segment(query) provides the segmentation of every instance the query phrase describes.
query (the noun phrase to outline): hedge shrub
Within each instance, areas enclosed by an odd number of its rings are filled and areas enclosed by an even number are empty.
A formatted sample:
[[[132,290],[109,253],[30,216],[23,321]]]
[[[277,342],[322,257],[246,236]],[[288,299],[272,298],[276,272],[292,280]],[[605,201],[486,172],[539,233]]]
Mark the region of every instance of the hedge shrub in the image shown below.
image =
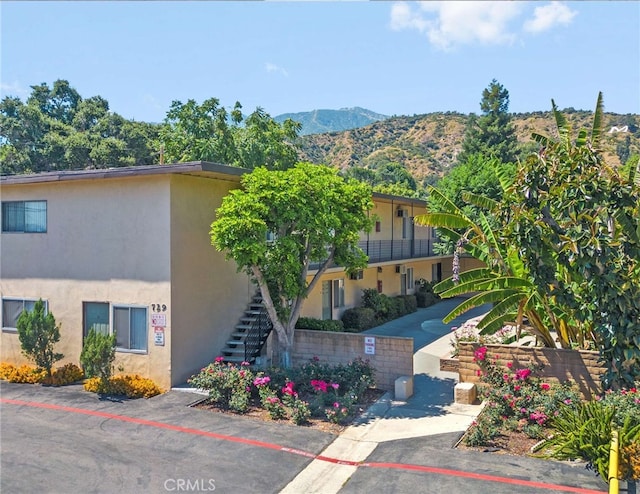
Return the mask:
[[[358,307],[354,308],[348,309],[343,313],[342,320],[346,329],[351,329],[357,332],[363,331],[372,328],[377,324],[375,311],[373,309],[366,307]]]
[[[300,317],[296,324],[296,328],[301,329],[315,330],[319,331],[340,332],[344,332],[344,323],[340,320],[324,320],[306,317]]]

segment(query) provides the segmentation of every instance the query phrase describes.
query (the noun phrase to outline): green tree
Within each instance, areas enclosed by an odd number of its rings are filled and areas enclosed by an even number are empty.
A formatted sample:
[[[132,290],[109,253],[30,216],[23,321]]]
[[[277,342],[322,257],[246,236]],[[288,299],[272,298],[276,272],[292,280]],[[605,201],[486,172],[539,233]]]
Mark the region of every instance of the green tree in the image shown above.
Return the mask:
[[[430,213],[415,220],[420,223],[436,226],[461,249],[486,263],[486,268],[458,274],[454,267],[454,276],[435,287],[445,297],[478,292],[449,314],[459,314],[482,303],[495,302],[495,306],[479,325],[484,333],[496,331],[507,320],[521,321],[526,316],[530,330],[548,346],[555,346],[555,337],[564,348],[596,346],[607,368],[602,384],[607,388],[632,385],[640,376],[640,185],[635,179],[635,169],[623,176],[606,164],[599,149],[602,117],[602,94],[598,98],[591,133],[581,128],[574,139],[568,122],[552,102],[559,138],[555,139],[534,134],[534,139],[543,146],[539,154],[530,156],[522,165],[513,183],[506,187],[501,203],[466,193],[464,199],[491,212],[498,226],[491,226],[482,213],[479,222],[474,222],[442,195],[444,213]]]
[[[238,157],[234,141],[231,124],[237,124],[242,121],[241,106],[237,101],[230,116],[226,109],[220,106],[219,100],[215,98],[209,98],[199,105],[192,98],[184,104],[180,101],[173,101],[165,119],[165,124],[160,131],[160,139],[164,146],[165,160],[169,162],[181,162],[202,160],[227,164],[231,164],[237,161]]]
[[[32,311],[23,310],[17,321],[17,331],[22,351],[26,357],[33,361],[40,368],[46,370],[48,378],[51,378],[53,364],[63,358],[63,354],[54,352],[54,346],[60,339],[60,331],[51,312],[45,313],[45,308],[44,303],[41,298],[35,303]]]
[[[485,197],[499,202],[502,198],[505,188],[500,182],[499,173],[506,184],[512,182],[515,175],[515,165],[510,163],[501,163],[497,158],[493,158],[477,153],[469,156],[467,160],[454,166],[451,171],[436,183],[435,188],[458,208],[462,210],[472,223],[477,224],[480,219],[479,214],[481,209],[476,206],[465,201],[463,196],[468,193]],[[434,246],[436,252],[443,255],[452,254],[456,245],[441,235],[440,242]],[[433,212],[444,212],[443,206],[449,208],[442,201],[439,195],[429,194],[427,198],[429,210]],[[492,222],[492,216],[488,214],[488,221]]]
[[[465,163],[471,155],[478,153],[487,157],[494,157],[505,163],[516,163],[518,155],[518,145],[514,127],[511,122],[511,117],[508,112],[509,104],[509,94],[506,88],[493,79],[487,88],[483,90],[480,106],[482,112],[481,116],[471,115],[468,121],[461,152],[458,157],[458,163]]]
[[[238,128],[235,133],[235,143],[238,155],[238,165],[248,169],[252,169],[263,166],[271,170],[283,170],[293,167],[298,160],[298,150],[294,144],[301,129],[301,124],[290,119],[286,119],[281,125],[261,108],[258,108],[245,119],[243,128]]]
[[[301,125],[289,119],[280,125],[262,109],[258,108],[245,119],[239,102],[235,103],[233,110],[229,114],[216,98],[209,98],[199,105],[195,100],[189,100],[185,103],[174,101],[167,115],[160,137],[165,153],[165,161],[176,162],[204,160],[252,169],[262,166],[272,169],[284,169],[292,167],[298,161],[298,151],[295,144]]]
[[[600,148],[600,138],[602,134],[603,102],[601,92],[598,97],[591,132],[581,128],[574,137],[566,119],[552,102],[559,137],[555,139],[538,135],[533,136],[542,146],[542,152],[526,160],[516,179],[512,197],[501,213],[501,222],[506,225],[505,240],[520,245],[523,262],[528,265],[534,282],[562,307],[570,325],[583,327],[582,333],[591,332],[607,368],[602,380],[605,387],[632,386],[640,377],[640,188],[632,170],[625,176],[606,163]]]
[[[360,232],[370,230],[372,224],[367,212],[373,207],[370,187],[354,180],[345,180],[338,175],[336,170],[320,165],[299,162],[295,167],[284,171],[271,171],[261,167],[242,177],[242,189],[234,190],[224,198],[210,232],[213,245],[237,263],[239,271],[245,271],[260,288],[264,303],[276,331],[282,366],[289,367],[295,327],[304,301],[328,267],[334,264],[345,267],[348,271],[366,267],[367,256],[358,246]],[[318,263],[318,269],[308,282],[307,278],[311,263]],[[273,234],[273,241],[267,241],[267,234]]]
[[[158,136],[158,125],[129,121],[109,111],[108,102],[99,96],[83,99],[65,80],[56,80],[52,89],[45,83],[34,86],[26,104],[16,97],[6,97],[0,103],[0,156],[2,160],[0,172],[4,174],[27,173],[55,170],[77,169],[150,164],[157,162]]]

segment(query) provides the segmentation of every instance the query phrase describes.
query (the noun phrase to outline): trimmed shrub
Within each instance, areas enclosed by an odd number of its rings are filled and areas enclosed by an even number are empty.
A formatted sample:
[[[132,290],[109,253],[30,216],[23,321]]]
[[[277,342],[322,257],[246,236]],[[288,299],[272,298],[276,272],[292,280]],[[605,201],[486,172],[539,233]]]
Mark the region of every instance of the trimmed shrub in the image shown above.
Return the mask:
[[[348,309],[343,313],[342,320],[344,326],[347,330],[352,329],[358,332],[366,330],[375,326],[376,324],[376,315],[373,309],[366,307],[358,307],[356,308]]]
[[[18,383],[41,384],[56,386],[61,386],[71,384],[80,380],[84,377],[82,370],[75,364],[69,363],[53,371],[51,376],[47,376],[46,371],[31,365],[14,366],[13,364],[4,363],[0,363],[0,379]]]
[[[407,313],[413,313],[417,311],[417,303],[416,296],[414,295],[405,295],[403,296],[405,304],[406,312]]]
[[[386,314],[387,308],[386,299],[387,297],[385,295],[381,294],[375,289],[363,289],[362,304],[363,306],[372,309],[378,317],[381,314]]]
[[[80,357],[80,361],[88,378],[96,377],[102,380],[103,386],[106,391],[108,381],[112,374],[113,366],[113,361],[115,360],[116,334],[108,335],[90,329],[89,333],[84,343]]]
[[[304,317],[300,317],[296,324],[296,328],[300,329],[304,329],[321,331],[336,332],[340,332],[344,331],[344,326],[343,321],[339,320],[323,320],[312,318]]]
[[[33,311],[23,310],[17,321],[17,332],[23,354],[35,363],[37,367],[45,370],[48,376],[51,376],[54,363],[62,359],[64,354],[54,352],[54,346],[60,339],[60,331],[51,312],[45,313],[45,307],[42,298],[35,302]]]
[[[397,296],[392,298],[392,302],[394,306],[395,309],[396,317],[401,317],[407,314],[407,310],[404,297],[402,296]]]
[[[86,380],[83,388],[87,391],[96,393],[123,396],[134,399],[141,398],[150,398],[163,392],[152,380],[136,375],[120,375],[109,378],[107,382],[106,389],[102,380],[98,377],[94,377]]]
[[[431,292],[426,292],[420,291],[415,294],[417,306],[421,308],[425,308],[435,304],[438,298]]]

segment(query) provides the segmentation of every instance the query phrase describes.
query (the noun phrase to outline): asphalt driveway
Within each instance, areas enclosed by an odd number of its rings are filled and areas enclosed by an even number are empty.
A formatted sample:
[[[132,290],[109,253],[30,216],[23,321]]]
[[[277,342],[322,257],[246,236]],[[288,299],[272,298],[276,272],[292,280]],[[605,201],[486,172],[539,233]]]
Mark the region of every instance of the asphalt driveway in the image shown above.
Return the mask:
[[[0,440],[2,449],[0,490],[4,493],[97,493],[218,492],[277,493],[336,437],[330,434],[286,424],[271,424],[188,407],[198,395],[173,391],[150,399],[115,401],[101,400],[94,394],[83,391],[79,385],[57,388],[1,382]]]

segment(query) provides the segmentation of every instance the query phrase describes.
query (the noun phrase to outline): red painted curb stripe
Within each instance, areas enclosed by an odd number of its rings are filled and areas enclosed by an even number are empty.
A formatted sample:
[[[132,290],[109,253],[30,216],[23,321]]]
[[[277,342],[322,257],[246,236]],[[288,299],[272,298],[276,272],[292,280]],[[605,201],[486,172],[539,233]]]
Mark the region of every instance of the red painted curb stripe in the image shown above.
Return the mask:
[[[379,463],[373,462],[371,463],[364,463],[360,465],[365,467],[397,469],[418,471],[443,475],[468,478],[492,482],[502,483],[548,490],[552,489],[581,494],[602,494],[607,491],[597,491],[589,489],[532,481],[497,476],[464,471],[417,465],[392,463]]]
[[[408,470],[450,476],[468,478],[490,482],[495,482],[551,490],[557,490],[580,494],[601,494],[606,491],[598,491],[574,487],[481,474],[457,470],[409,464],[370,462],[366,463],[333,458],[275,444],[238,437],[230,436],[171,424],[104,412],[39,402],[0,398],[0,403],[32,407],[99,417],[180,432],[264,448],[281,451],[322,461],[348,466]]]

